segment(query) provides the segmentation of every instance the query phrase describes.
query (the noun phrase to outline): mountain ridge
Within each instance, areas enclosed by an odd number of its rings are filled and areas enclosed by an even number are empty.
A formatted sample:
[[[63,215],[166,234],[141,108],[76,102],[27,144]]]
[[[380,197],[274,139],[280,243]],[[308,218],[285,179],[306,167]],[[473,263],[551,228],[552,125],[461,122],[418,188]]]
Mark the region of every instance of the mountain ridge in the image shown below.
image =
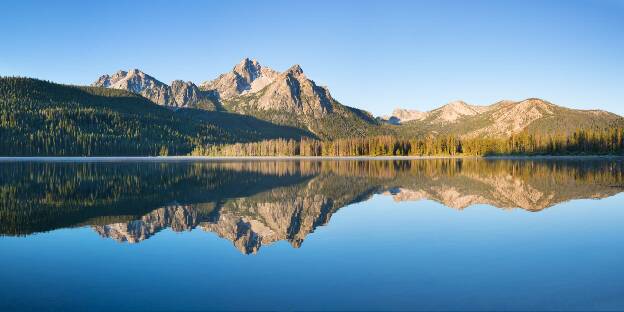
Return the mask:
[[[421,111],[397,108],[390,116],[375,117],[364,110],[343,105],[333,98],[327,87],[319,86],[305,74],[300,65],[296,64],[281,72],[260,64],[256,59],[244,58],[229,71],[211,80],[206,80],[198,85],[177,79],[168,85],[139,70],[119,71],[112,75],[102,75],[93,85],[108,88],[124,89],[141,95],[158,104],[176,108],[196,108],[229,112],[242,115],[247,115],[279,125],[295,127],[312,133],[321,139],[330,140],[338,138],[377,135],[396,135],[406,137],[422,137],[442,135],[452,135],[463,138],[495,138],[506,137],[524,131],[535,133],[568,133],[579,127],[594,128],[604,128],[624,125],[624,118],[615,114],[600,110],[580,110],[563,107],[538,98],[530,98],[520,101],[502,100],[489,105],[472,105],[460,100],[456,100],[429,111]]]
[[[607,111],[594,109],[590,110],[574,109],[557,105],[539,98],[530,98],[520,101],[502,100],[489,105],[471,105],[461,101],[454,101],[432,110],[424,112],[398,108],[394,110],[392,116],[385,116],[380,119],[390,124],[421,130],[420,135],[444,134],[442,133],[456,134],[463,138],[486,137],[506,137],[527,130],[539,133],[567,133],[579,127],[600,127],[621,126],[624,122],[624,118],[616,114]],[[551,126],[546,124],[552,122]]]
[[[352,134],[367,135],[376,132],[374,128],[378,123],[371,114],[359,109],[343,105],[333,99],[328,88],[319,86],[305,75],[300,65],[296,64],[281,73],[263,65],[254,59],[244,58],[229,71],[212,80],[205,81],[198,86],[191,82],[176,80],[169,85],[165,84],[137,69],[127,71],[119,71],[112,75],[103,75],[91,85],[106,88],[123,89],[143,96],[160,105],[175,108],[199,108],[207,110],[216,110],[251,116],[283,126],[296,127],[312,133],[322,139],[330,139],[347,136]]]

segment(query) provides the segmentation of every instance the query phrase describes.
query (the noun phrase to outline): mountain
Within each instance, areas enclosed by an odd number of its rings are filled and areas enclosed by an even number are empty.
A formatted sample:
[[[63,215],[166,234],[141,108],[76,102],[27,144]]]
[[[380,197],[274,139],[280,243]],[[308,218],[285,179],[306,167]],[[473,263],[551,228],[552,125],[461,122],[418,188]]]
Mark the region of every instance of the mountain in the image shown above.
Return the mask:
[[[320,139],[329,140],[343,138],[388,135],[404,137],[420,137],[444,135],[453,135],[463,138],[498,138],[525,131],[532,133],[567,134],[579,128],[603,128],[624,126],[624,119],[614,114],[596,110],[578,110],[561,107],[540,99],[529,99],[517,102],[511,101],[501,101],[488,106],[471,105],[462,101],[455,101],[433,110],[425,112],[405,109],[395,109],[390,117],[375,118],[365,111],[343,105],[333,98],[327,87],[319,86],[307,76],[299,65],[294,65],[282,73],[262,65],[255,59],[245,58],[233,67],[231,71],[220,75],[215,79],[206,81],[197,86],[191,82],[175,81],[167,85],[138,70],[120,71],[112,75],[103,75],[92,85],[104,87],[127,90],[141,95],[160,105],[176,107],[188,107],[223,111],[249,116],[278,125],[300,129]]]
[[[282,125],[286,125],[308,130],[322,139],[332,139],[353,136],[364,136],[379,133],[380,129],[377,122],[370,113],[354,108],[342,105],[331,96],[328,88],[319,86],[305,75],[300,65],[295,65],[280,74],[263,67],[260,67],[261,72],[259,76],[255,74],[259,71],[253,66],[261,66],[255,62],[251,62],[253,71],[249,71],[250,82],[248,88],[234,95],[222,99],[223,106],[226,110],[240,114],[251,115],[261,119]],[[243,60],[240,64],[236,66],[233,72],[237,72],[241,68],[249,68],[249,66],[240,66],[247,61]],[[226,90],[234,90],[239,84],[229,86]],[[223,82],[222,76],[217,80]],[[204,88],[212,84],[204,84]],[[263,70],[268,74],[262,74]],[[250,79],[254,77],[260,78]]]
[[[420,120],[425,119],[428,113],[415,110],[396,108],[390,116],[382,116],[382,120],[384,120],[394,125],[398,125],[398,124],[413,120]]]
[[[299,65],[295,65],[282,73],[261,65],[258,61],[245,58],[229,71],[212,80],[203,82],[199,87],[190,82],[175,81],[169,86],[138,70],[120,71],[111,76],[103,74],[92,86],[127,90],[143,96],[158,104],[168,106],[202,108],[208,110],[223,110],[234,113],[253,117],[283,126],[295,127],[310,132],[319,138],[326,139],[388,133],[378,127],[378,123],[372,115],[365,111],[343,105],[332,98],[328,88],[319,86],[305,75]]]
[[[124,90],[96,87],[80,87],[57,84],[29,78],[0,78],[0,120],[5,121],[0,123],[0,156],[41,156],[152,155],[167,154],[174,155],[187,154],[195,147],[200,145],[256,141],[271,138],[291,138],[314,137],[310,133],[296,128],[278,125],[249,116],[189,108],[173,110],[130,92]],[[110,84],[115,79],[103,80],[103,84]],[[143,84],[159,86],[153,82]],[[121,84],[131,83],[127,80]]]
[[[204,82],[199,86],[204,90],[214,90],[220,99],[229,99],[243,94],[256,92],[262,89],[269,84],[273,82],[279,73],[267,67],[262,66],[254,59],[245,58],[239,63],[229,72],[221,75],[217,78],[211,81]]]
[[[527,131],[531,133],[558,133],[565,134],[580,128],[603,128],[620,126],[624,125],[624,118],[609,112],[597,110],[582,110],[565,108],[540,99],[532,98],[517,102],[511,101],[502,101],[486,106],[471,105],[461,101],[452,102],[441,107],[427,112],[421,112],[398,109],[394,111],[392,116],[385,119],[399,125],[398,132],[406,134],[423,136],[428,135],[453,134],[465,138],[471,138],[506,137],[512,134]]]
[[[169,85],[163,83],[151,76],[137,69],[133,69],[129,71],[119,71],[112,75],[104,74],[94,82],[91,86],[125,90],[139,94],[157,104],[162,105],[176,107],[199,108],[210,110],[217,110],[218,107],[214,92],[206,92],[199,89],[196,85],[191,82],[186,82],[179,80],[175,80]]]

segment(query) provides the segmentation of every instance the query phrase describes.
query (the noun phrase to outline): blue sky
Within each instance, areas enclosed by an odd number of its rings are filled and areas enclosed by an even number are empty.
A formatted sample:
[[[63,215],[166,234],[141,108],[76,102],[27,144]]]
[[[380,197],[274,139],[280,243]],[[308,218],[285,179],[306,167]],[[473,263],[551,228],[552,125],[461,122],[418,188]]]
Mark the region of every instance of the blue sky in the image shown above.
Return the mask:
[[[201,83],[229,70],[244,57],[255,58],[262,64],[281,71],[299,63],[307,75],[321,85],[329,86],[333,96],[344,104],[369,110],[377,115],[390,112],[394,107],[428,110],[459,98],[473,104],[489,104],[502,99],[518,100],[531,97],[539,97],[564,106],[579,108],[602,108],[624,116],[624,1],[388,1],[153,1],[25,1],[3,2],[0,12],[0,75],[30,76],[64,83],[89,84],[102,74],[122,69],[139,68],[166,83],[177,78]]]

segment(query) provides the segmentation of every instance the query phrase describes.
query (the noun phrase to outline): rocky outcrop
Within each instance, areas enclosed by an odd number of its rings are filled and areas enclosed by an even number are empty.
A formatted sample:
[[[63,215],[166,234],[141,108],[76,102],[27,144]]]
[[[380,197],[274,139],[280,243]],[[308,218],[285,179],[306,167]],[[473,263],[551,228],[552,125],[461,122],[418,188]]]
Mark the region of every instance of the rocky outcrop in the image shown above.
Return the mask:
[[[133,69],[129,71],[119,71],[112,75],[103,75],[91,85],[93,86],[126,90],[134,93],[139,94],[157,104],[166,106],[177,107],[201,108],[209,110],[216,110],[217,106],[214,92],[208,92],[200,90],[196,85],[191,82],[186,82],[179,80],[175,80],[169,85],[163,83],[149,75],[137,69]]]
[[[250,111],[275,111],[285,114],[291,114],[317,118],[324,116],[333,111],[333,100],[327,88],[318,86],[312,80],[308,79],[299,65],[295,65],[282,73],[261,65],[257,61],[245,58],[229,72],[221,75],[216,79],[202,83],[199,87],[191,82],[176,80],[169,85],[163,83],[137,69],[127,71],[119,71],[112,75],[104,75],[91,85],[101,87],[123,89],[139,94],[158,104],[175,107],[193,107],[214,110],[220,109],[221,101],[226,101],[237,104],[230,105],[230,109],[237,113],[246,114]]]
[[[262,110],[273,110],[314,117],[321,117],[333,111],[332,106],[332,98],[327,88],[317,86],[314,82],[306,77],[299,65],[294,65],[286,71],[278,75],[272,83],[267,86],[256,96],[247,98],[246,105]]]
[[[398,125],[399,123],[415,120],[422,120],[426,118],[428,114],[427,112],[422,112],[417,110],[413,110],[397,108],[392,113],[390,116],[383,116],[382,118],[390,122],[390,123]]]
[[[214,92],[200,90],[196,85],[189,81],[185,82],[180,80],[174,80],[171,84],[171,90],[176,106],[183,107],[200,108],[213,111],[214,110],[219,110],[217,97]]]
[[[176,106],[176,104],[169,86],[165,84],[137,69],[133,69],[126,72],[121,70],[112,75],[104,75],[91,85],[95,86],[126,90],[134,93],[139,94],[157,104],[164,105]]]
[[[229,72],[221,75],[217,78],[213,80],[204,82],[199,86],[204,90],[212,90],[216,92],[220,99],[230,99],[240,95],[254,93],[262,89],[273,82],[278,77],[278,72],[266,67],[261,66],[256,60],[252,60],[245,58],[240,62]]]

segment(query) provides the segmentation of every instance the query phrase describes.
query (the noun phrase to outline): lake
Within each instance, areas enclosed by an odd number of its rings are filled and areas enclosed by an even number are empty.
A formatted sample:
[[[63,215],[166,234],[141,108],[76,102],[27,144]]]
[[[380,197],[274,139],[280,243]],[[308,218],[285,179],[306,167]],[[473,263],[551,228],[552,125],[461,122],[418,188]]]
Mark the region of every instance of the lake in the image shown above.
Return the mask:
[[[51,162],[0,161],[0,310],[124,311],[130,310],[623,310],[624,302],[624,164],[621,159],[545,159],[307,160]]]

